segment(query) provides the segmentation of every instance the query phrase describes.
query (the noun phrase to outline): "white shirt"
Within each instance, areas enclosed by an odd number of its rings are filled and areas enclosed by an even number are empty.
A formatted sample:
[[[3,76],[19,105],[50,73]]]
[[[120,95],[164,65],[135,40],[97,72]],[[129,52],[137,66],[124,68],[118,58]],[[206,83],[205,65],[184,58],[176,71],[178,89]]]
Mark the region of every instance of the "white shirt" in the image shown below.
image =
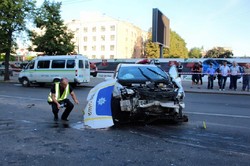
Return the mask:
[[[223,76],[227,76],[229,74],[230,70],[231,69],[227,66],[224,66],[224,65],[220,67],[221,75]]]
[[[231,75],[236,76],[234,75],[238,75],[236,74],[240,72],[239,70],[239,66],[234,66],[236,67],[232,66],[231,65],[230,72],[231,70]]]

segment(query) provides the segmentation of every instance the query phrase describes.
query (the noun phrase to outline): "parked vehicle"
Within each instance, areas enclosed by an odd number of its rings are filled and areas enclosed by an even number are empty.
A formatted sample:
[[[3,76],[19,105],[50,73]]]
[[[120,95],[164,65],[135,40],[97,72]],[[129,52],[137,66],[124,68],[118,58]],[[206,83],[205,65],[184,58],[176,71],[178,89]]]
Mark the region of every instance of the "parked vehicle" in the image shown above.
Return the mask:
[[[64,55],[62,56],[41,56],[34,59],[28,63],[24,69],[20,72],[19,77],[19,82],[24,86],[30,86],[28,85],[37,83],[42,86],[46,83],[50,83],[58,81],[62,78],[65,77],[68,79],[70,84],[76,85],[82,83],[86,83],[90,81],[90,67],[88,58],[84,56],[80,55]]]
[[[230,67],[232,66],[232,62],[228,61],[229,60],[219,59],[207,59],[203,61],[203,72],[205,73],[209,67],[210,64],[213,64],[213,68],[216,70],[219,66],[219,64],[223,65],[223,62],[226,61],[228,66]],[[243,67],[239,65],[239,69],[241,74],[245,72],[244,71]],[[241,77],[241,75],[238,75],[238,79],[242,78]]]
[[[0,65],[0,76],[3,76],[5,73],[5,65],[1,64]],[[13,76],[13,71],[10,65],[9,68],[9,75],[12,76]]]

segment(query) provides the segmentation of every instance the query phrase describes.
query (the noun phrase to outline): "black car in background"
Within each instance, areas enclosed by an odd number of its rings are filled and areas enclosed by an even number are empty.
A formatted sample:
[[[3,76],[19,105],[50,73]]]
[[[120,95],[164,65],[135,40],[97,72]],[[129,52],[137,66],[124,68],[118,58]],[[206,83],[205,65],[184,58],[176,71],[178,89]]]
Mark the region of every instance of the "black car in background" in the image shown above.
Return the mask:
[[[0,65],[0,76],[3,76],[5,73],[5,65],[1,64]],[[9,67],[9,75],[12,76],[13,76],[13,71],[11,67]]]

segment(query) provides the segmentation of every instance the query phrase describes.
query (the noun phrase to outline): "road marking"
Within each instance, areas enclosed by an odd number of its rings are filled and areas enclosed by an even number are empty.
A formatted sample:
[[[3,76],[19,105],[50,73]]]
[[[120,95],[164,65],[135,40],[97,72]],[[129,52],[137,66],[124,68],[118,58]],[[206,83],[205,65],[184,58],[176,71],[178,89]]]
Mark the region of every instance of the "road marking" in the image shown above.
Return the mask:
[[[250,119],[250,116],[238,115],[224,114],[219,114],[211,113],[207,113],[193,112],[187,112],[185,113],[197,115],[202,115],[215,116],[224,117],[239,118],[243,118]]]
[[[19,99],[32,100],[43,101],[47,99],[42,99],[30,97],[26,97],[14,96],[4,95],[0,95],[0,97],[9,98]]]

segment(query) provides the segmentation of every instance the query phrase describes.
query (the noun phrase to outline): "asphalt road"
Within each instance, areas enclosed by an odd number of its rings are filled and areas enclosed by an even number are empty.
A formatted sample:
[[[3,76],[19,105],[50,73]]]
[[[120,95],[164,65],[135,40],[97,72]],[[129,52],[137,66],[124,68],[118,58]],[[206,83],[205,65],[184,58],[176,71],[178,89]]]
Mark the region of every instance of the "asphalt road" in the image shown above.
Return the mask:
[[[187,93],[185,99],[186,107],[185,111],[189,118],[189,122],[181,124],[156,123],[147,125],[141,124],[129,124],[118,127],[96,130],[83,128],[82,119],[82,110],[86,104],[85,100],[90,87],[84,86],[76,88],[75,92],[81,104],[76,105],[69,118],[69,123],[54,123],[50,106],[46,103],[49,87],[42,88],[36,87],[24,88],[18,84],[8,83],[0,83],[0,139],[1,143],[0,148],[0,165],[68,165],[165,165],[198,165],[249,165],[250,157],[250,95],[244,95],[209,94],[199,93]]]

